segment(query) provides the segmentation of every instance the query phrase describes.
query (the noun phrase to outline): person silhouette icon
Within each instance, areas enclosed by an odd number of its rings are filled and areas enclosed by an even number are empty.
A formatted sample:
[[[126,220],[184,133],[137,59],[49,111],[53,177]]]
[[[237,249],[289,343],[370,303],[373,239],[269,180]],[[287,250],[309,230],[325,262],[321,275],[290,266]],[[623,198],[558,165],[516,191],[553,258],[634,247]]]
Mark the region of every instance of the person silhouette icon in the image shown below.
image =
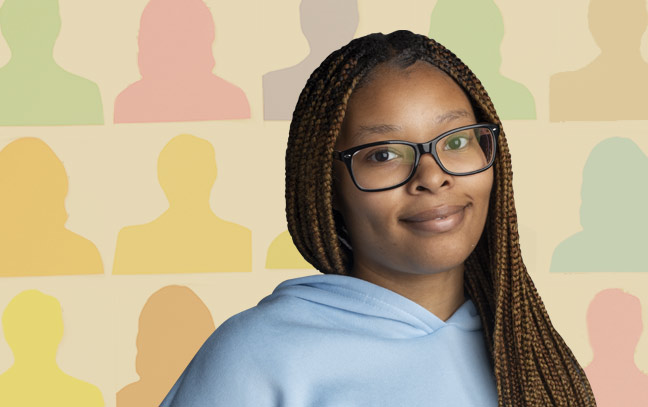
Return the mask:
[[[590,343],[594,353],[593,361],[584,369],[591,384],[598,407],[644,407],[648,405],[648,376],[639,370],[634,361],[635,350],[643,329],[641,313],[641,305],[638,298],[619,289],[607,289],[598,293],[590,303],[587,313],[587,321]]]
[[[180,135],[172,139],[161,151],[158,162],[158,178],[169,202],[169,208],[158,218],[146,224],[124,227],[118,234],[113,270],[113,274],[190,273],[219,272],[251,272],[251,233],[249,229],[217,217],[211,209],[209,199],[217,173],[214,148],[209,142],[191,135]]]
[[[57,351],[63,335],[63,319],[61,306],[58,300],[37,290],[28,290],[22,292],[13,298],[6,307],[2,317],[4,335],[14,354],[14,364],[5,372],[0,374],[0,405],[19,407],[43,406],[66,407],[104,407],[104,402],[100,390],[95,386],[73,377],[62,371],[57,362]]]
[[[356,0],[331,0],[327,1],[311,0],[302,0],[300,7],[300,16],[302,30],[310,46],[310,53],[304,60],[294,66],[263,74],[264,120],[290,120],[301,90],[304,86],[310,74],[330,52],[342,46],[352,39],[358,25],[358,9]]]
[[[603,0],[591,0],[589,8],[589,26],[593,37],[602,52],[588,65],[576,71],[557,73],[550,78],[550,121],[585,121],[636,120],[648,118],[648,103],[645,98],[648,91],[648,65],[641,55],[640,48],[642,37],[648,25],[648,14],[644,0],[626,0],[614,2]]]
[[[524,85],[500,74],[502,59],[500,48],[504,35],[504,24],[501,12],[493,0],[439,0],[432,11],[429,35],[452,49],[477,75],[488,91],[499,114],[500,118],[512,120],[521,119],[536,119],[536,114],[534,97]],[[486,21],[489,29],[483,29]]]
[[[631,139],[614,137],[602,141],[594,147],[584,166],[581,199],[580,218],[582,230],[568,237],[558,245],[554,251],[549,272],[644,272],[648,271],[643,255],[646,245],[645,232],[648,227],[648,215],[645,210],[648,205],[648,189],[639,185],[645,185],[645,180],[648,175],[648,158]]]
[[[55,44],[61,28],[58,0],[6,0],[0,9],[0,29],[11,51],[11,59],[0,70],[0,125],[7,126],[38,125],[82,125],[103,124],[103,109],[99,88],[95,83],[64,70],[55,60],[53,54]]]
[[[99,274],[103,273],[103,264],[99,251],[93,242],[64,227],[69,216],[64,205],[68,190],[68,177],[61,161],[46,143],[37,138],[26,137],[15,140],[0,150],[0,221],[0,276],[29,276]]]
[[[114,123],[189,121],[240,119],[250,118],[250,107],[245,93],[238,87],[212,73],[215,63],[212,48],[215,36],[215,29],[212,14],[203,0],[151,0],[145,8],[141,18],[138,40],[139,47],[138,62],[142,78],[129,86],[118,95],[115,101]]]
[[[152,294],[144,306],[139,318],[139,328],[136,341],[137,347],[136,370],[140,380],[127,385],[117,392],[116,401],[117,407],[135,407],[159,405],[169,389],[204,341],[215,329],[211,313],[199,297],[189,287],[173,285],[164,287]]]

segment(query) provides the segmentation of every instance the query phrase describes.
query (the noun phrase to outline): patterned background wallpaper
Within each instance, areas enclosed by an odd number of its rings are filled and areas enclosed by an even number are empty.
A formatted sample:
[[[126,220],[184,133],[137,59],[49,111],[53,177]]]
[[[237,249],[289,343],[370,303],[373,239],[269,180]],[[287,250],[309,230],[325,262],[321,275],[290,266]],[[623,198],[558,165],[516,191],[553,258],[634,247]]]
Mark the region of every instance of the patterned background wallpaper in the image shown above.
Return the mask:
[[[648,14],[644,0],[587,0],[534,2],[526,0],[280,0],[116,0],[0,0],[0,331],[0,406],[24,388],[32,399],[26,404],[77,405],[135,406],[157,405],[205,338],[228,317],[254,305],[283,280],[315,273],[297,254],[286,232],[283,189],[284,152],[292,109],[309,73],[333,50],[364,34],[405,29],[433,36],[464,59],[488,88],[504,124],[511,151],[523,257],[554,323],[588,373],[600,406],[648,402],[648,336],[642,332],[648,321],[648,266],[645,260],[648,198]]]

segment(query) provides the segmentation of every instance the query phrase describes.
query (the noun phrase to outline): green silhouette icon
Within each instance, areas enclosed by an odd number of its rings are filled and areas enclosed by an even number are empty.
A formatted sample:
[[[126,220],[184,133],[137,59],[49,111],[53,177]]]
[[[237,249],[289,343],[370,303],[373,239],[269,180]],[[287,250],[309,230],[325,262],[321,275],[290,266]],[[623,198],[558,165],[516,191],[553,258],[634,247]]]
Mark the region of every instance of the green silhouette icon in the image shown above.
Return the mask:
[[[438,0],[431,16],[429,36],[442,44],[456,54],[475,74],[479,78],[489,94],[501,119],[536,119],[535,101],[532,94],[525,86],[501,75],[500,70],[502,60],[500,52],[500,47],[504,34],[503,18],[498,8],[492,0]]]
[[[0,125],[66,125],[103,124],[103,109],[99,89],[95,83],[66,71],[57,64],[53,56],[53,49],[61,27],[58,0],[6,0],[0,9],[0,29],[11,51],[11,58],[8,63],[0,68]]]
[[[582,230],[569,237],[559,244],[554,251],[550,268],[550,272],[648,272],[648,266],[645,261],[646,239],[645,235],[648,228],[648,186],[646,182],[648,175],[648,158],[631,139],[614,137],[603,141],[595,146],[587,160],[583,172],[580,218]]]

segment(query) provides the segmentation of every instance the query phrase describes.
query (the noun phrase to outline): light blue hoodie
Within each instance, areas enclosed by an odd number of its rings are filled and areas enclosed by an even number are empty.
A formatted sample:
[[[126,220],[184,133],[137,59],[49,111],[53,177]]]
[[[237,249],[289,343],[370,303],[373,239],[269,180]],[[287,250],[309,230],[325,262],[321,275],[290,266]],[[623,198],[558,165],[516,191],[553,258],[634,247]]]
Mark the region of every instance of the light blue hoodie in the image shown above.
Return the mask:
[[[498,406],[495,380],[484,342],[480,319],[472,302],[468,300],[445,322],[414,302],[392,291],[357,278],[337,275],[317,275],[285,281],[255,307],[230,318],[213,333],[195,356],[162,403],[162,407],[191,407],[204,406],[251,407],[280,406],[285,407],[406,406],[440,406],[483,407]]]

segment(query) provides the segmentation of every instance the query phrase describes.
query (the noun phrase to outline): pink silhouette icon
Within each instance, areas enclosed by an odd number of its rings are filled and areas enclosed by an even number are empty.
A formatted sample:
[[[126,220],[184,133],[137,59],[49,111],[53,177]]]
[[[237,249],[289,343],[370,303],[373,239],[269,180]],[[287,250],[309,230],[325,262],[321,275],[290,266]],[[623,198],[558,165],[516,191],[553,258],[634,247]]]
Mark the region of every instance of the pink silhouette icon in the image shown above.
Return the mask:
[[[648,406],[648,375],[644,374],[636,365],[634,361],[635,350],[643,329],[640,302],[638,298],[619,289],[607,289],[597,294],[590,304],[587,315],[587,319],[590,343],[594,353],[593,361],[585,370],[593,390],[598,407],[643,407]]]
[[[190,121],[250,118],[250,107],[244,92],[240,88],[211,73],[216,63],[211,49],[216,34],[211,12],[202,0],[151,0],[145,8],[140,21],[138,63],[142,79],[132,84],[119,94],[115,101],[114,122],[149,122]]]

